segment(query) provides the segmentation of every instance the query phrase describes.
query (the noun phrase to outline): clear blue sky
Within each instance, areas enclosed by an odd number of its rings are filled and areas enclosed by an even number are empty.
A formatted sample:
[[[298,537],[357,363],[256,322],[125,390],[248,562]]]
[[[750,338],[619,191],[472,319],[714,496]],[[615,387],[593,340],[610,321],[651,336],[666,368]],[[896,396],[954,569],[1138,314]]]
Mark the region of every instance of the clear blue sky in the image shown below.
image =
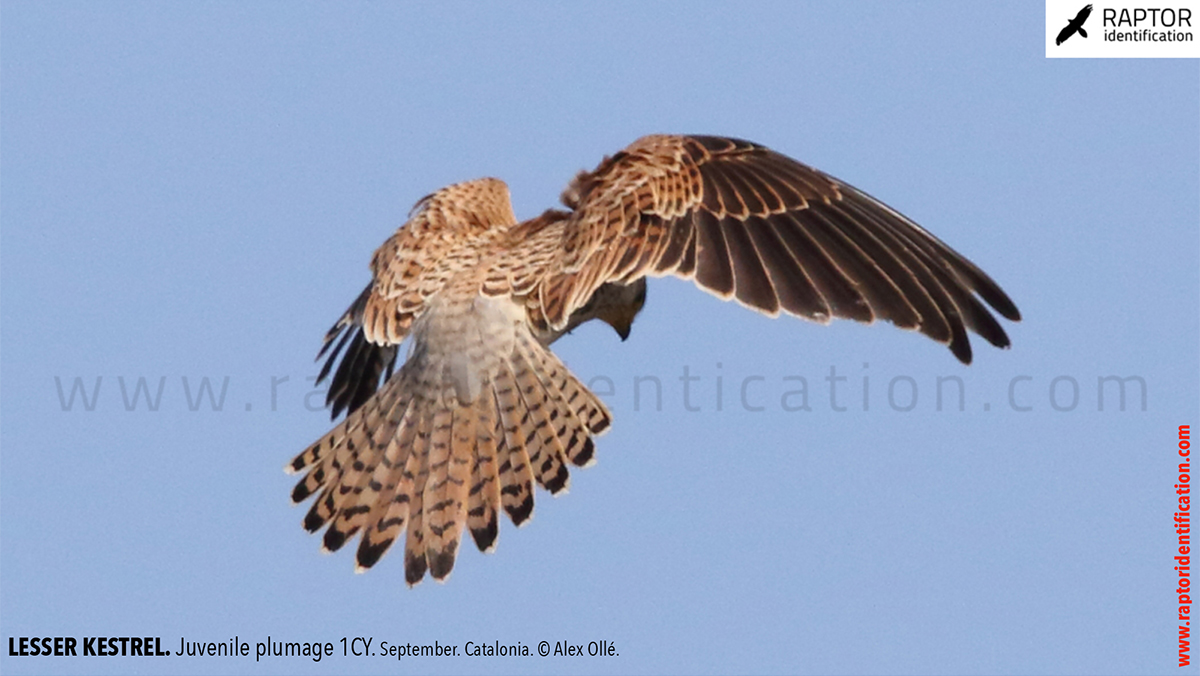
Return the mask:
[[[1200,236],[1200,71],[1195,61],[1045,60],[1042,3],[774,3],[519,5],[5,2],[0,18],[0,339],[0,636],[161,636],[166,641],[328,641],[363,635],[394,643],[614,642],[617,658],[288,659],[11,658],[0,648],[4,673],[234,672],[1165,673],[1175,670],[1173,439],[1177,425],[1198,422],[1198,308]],[[366,575],[354,575],[351,551],[323,557],[289,501],[283,463],[328,428],[328,414],[305,408],[321,335],[368,280],[368,258],[419,197],[447,183],[493,174],[509,182],[520,218],[550,207],[574,172],[649,132],[715,133],[750,138],[823,169],[891,203],[980,264],[1008,290],[1027,319],[1007,326],[1015,347],[1000,352],[975,339],[976,363],[962,368],[944,347],[893,327],[767,319],[672,280],[653,281],[646,310],[623,345],[606,327],[585,327],[555,347],[581,379],[610,378],[615,428],[598,442],[598,465],[574,472],[570,495],[554,499],[541,492],[529,527],[502,526],[496,553],[484,556],[466,544],[450,583],[404,588],[401,557],[393,552]],[[1131,379],[1123,413],[1112,382],[1098,411],[1098,378],[1140,377],[1148,399]],[[782,397],[806,379],[810,411],[784,411]],[[220,412],[207,399],[190,411],[202,377],[226,394]],[[161,401],[125,410],[140,377]],[[96,401],[62,406],[77,377]],[[938,377],[962,380],[964,411],[950,383],[937,410]],[[680,379],[686,369],[695,380],[687,412]],[[842,380],[831,406],[830,369]]]

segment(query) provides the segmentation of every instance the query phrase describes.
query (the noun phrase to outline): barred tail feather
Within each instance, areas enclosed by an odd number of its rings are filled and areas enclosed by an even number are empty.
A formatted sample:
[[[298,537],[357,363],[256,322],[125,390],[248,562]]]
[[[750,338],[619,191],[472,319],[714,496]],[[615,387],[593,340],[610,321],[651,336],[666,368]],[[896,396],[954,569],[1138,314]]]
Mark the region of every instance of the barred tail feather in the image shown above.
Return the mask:
[[[559,441],[567,459],[577,466],[585,467],[594,464],[594,445],[590,436],[603,434],[610,425],[611,416],[604,404],[570,373],[568,369],[551,353],[531,341],[518,346],[527,361],[533,365],[532,371],[536,374],[547,397],[547,405],[551,407],[549,421],[553,426],[554,435]]]
[[[356,555],[357,571],[364,572],[376,563],[388,550],[406,526],[410,515],[413,488],[422,460],[417,443],[420,424],[420,413],[414,405],[409,420],[389,446],[388,455],[398,459],[403,457],[403,463],[396,461],[397,472],[392,475],[386,490],[368,518],[368,523],[372,524],[364,534]]]
[[[295,504],[301,502],[314,492],[321,491],[304,520],[304,527],[311,532],[318,530],[334,517],[358,484],[368,464],[373,468],[379,454],[374,438],[391,435],[386,415],[402,401],[403,389],[397,384],[387,389],[324,437],[295,458],[286,469],[294,471],[308,467],[310,472],[293,488],[292,499]]]
[[[501,504],[515,526],[520,526],[532,516],[533,506],[532,487],[533,479],[526,447],[524,427],[528,424],[529,416],[518,390],[518,386],[510,367],[505,365],[495,381],[493,390],[503,429],[503,440],[498,440],[497,457],[499,461],[498,473],[501,486]]]
[[[360,573],[376,564],[405,532],[405,579],[410,586],[419,583],[428,571],[437,581],[446,579],[453,569],[464,531],[468,531],[481,552],[495,548],[501,509],[518,526],[528,521],[534,508],[534,481],[554,495],[568,488],[568,463],[583,467],[593,459],[593,436],[607,429],[611,417],[602,403],[526,330],[520,326],[505,355],[469,363],[488,364],[465,389],[459,381],[461,376],[439,352],[409,362],[359,409],[288,464],[289,471],[308,470],[292,492],[295,503],[317,495],[303,523],[311,533],[324,528],[323,549],[335,552],[356,536],[362,535],[355,558]],[[476,395],[466,402],[464,392]]]
[[[425,495],[426,556],[431,574],[436,580],[444,581],[452,571],[466,517],[466,506],[475,445],[475,427],[478,415],[473,406],[456,408],[444,425],[448,436],[439,442],[431,455],[431,472]]]
[[[337,550],[367,524],[374,507],[387,501],[396,480],[390,479],[396,472],[395,468],[403,462],[402,455],[407,453],[408,448],[395,443],[403,434],[402,426],[410,424],[413,419],[410,413],[416,409],[410,397],[399,400],[389,414],[385,423],[369,436],[372,453],[364,460],[358,461],[353,467],[359,474],[357,481],[352,482],[344,480],[342,486],[352,486],[349,499],[341,505],[323,538],[323,547],[330,552]],[[386,489],[390,493],[388,498],[383,497]]]
[[[525,352],[519,344],[514,360],[516,371],[514,375],[518,393],[528,414],[523,431],[532,472],[539,485],[555,496],[569,486],[569,472],[566,467],[564,449],[555,428],[553,417],[557,417],[558,411],[553,406],[550,395],[536,372],[536,367],[530,364]]]
[[[497,441],[503,434],[499,417],[495,408],[495,398],[488,392],[477,403],[476,441],[474,451],[474,464],[471,472],[472,484],[468,492],[467,525],[479,550],[485,552],[492,552],[498,532],[498,513],[500,509],[500,483],[498,474]]]
[[[423,499],[429,471],[429,456],[432,432],[432,416],[424,415],[419,418],[418,430],[414,442],[413,455],[417,457],[416,469],[408,493],[408,507],[409,515],[405,545],[405,572],[406,582],[410,587],[420,582],[427,569],[427,561],[425,555],[423,517]]]

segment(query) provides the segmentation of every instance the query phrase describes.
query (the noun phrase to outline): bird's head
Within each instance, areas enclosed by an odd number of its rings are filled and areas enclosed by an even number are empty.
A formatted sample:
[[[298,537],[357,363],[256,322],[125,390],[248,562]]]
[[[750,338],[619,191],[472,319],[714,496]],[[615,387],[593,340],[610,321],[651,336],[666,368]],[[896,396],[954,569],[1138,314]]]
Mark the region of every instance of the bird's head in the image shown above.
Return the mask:
[[[646,283],[644,277],[629,285],[606,284],[596,291],[596,317],[608,324],[614,329],[623,341],[629,337],[633,321],[644,306],[646,297]]]

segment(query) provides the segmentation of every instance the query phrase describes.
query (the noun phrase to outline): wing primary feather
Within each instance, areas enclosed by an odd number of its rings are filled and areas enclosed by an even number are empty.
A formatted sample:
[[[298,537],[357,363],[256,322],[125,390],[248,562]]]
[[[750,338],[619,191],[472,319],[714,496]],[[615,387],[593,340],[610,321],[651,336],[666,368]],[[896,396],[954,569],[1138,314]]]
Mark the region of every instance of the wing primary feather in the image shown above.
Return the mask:
[[[782,214],[768,220],[793,257],[802,267],[829,307],[832,315],[869,323],[875,317],[868,303],[853,283],[831,259],[830,253],[823,249],[795,214]]]
[[[901,328],[914,329],[920,328],[936,341],[948,336],[943,317],[926,286],[922,285],[913,269],[913,253],[904,243],[848,214],[843,211],[844,204],[836,202],[832,205],[822,205],[809,210],[808,215],[816,229],[825,231],[835,247],[840,247],[844,257],[858,262],[864,269],[865,280],[874,295],[873,302],[880,317],[889,320]]]
[[[775,317],[779,311],[779,301],[759,254],[741,219],[726,216],[719,222],[724,233],[732,265],[735,294],[736,299],[746,306]]]
[[[340,338],[324,363],[314,384],[321,384],[329,374],[339,355],[347,343],[356,332],[361,336],[361,331],[352,329],[351,330],[341,329]],[[320,360],[332,344],[332,340],[327,340],[321,350],[316,359]]]
[[[866,301],[874,316],[890,320],[900,327],[915,327],[921,318],[892,277],[879,263],[879,259],[866,253],[860,243],[869,244],[870,234],[862,232],[849,235],[828,216],[830,207],[821,203],[794,215],[794,220],[802,224],[804,230],[846,277],[854,282],[858,291]]]
[[[691,216],[688,226],[688,237],[684,249],[683,254],[678,265],[675,269],[675,274],[685,279],[694,278],[696,261],[697,242],[698,236],[698,228],[697,224],[699,211],[695,211]]]
[[[888,222],[893,229],[906,231],[910,239],[933,257],[942,261],[964,279],[968,288],[977,293],[992,307],[1003,316],[1012,321],[1021,321],[1020,312],[1011,299],[991,278],[973,263],[920,226],[884,203],[851,186],[844,186],[843,192],[846,196],[846,202],[861,210],[876,212],[878,219]]]
[[[368,284],[356,299],[337,321],[327,332],[323,340],[323,344],[316,358],[317,361],[326,353],[335,338],[340,334],[344,334],[336,350],[341,350],[341,345],[345,343],[346,338],[356,326],[361,326],[362,314],[364,308],[374,286],[373,282]]]
[[[871,214],[874,219],[892,231],[898,233],[944,267],[954,270],[955,275],[962,278],[965,287],[978,294],[1002,316],[1014,322],[1020,322],[1021,312],[999,285],[968,259],[904,215],[853,186],[844,186],[845,203],[854,209]]]
[[[695,222],[697,232],[695,282],[723,299],[732,297],[734,290],[733,272],[725,237],[717,217],[706,209],[701,209],[696,211]]]
[[[951,318],[954,314],[950,302],[929,266],[928,257],[907,238],[902,236],[859,207],[843,201],[820,209],[821,216],[837,231],[871,252],[875,261],[886,269],[906,300],[918,314],[919,322],[918,330],[935,341],[947,343],[952,339]]]
[[[360,330],[352,341],[344,359],[334,374],[327,396],[327,402],[331,407],[331,417],[335,418],[344,410],[354,410],[364,402],[376,388],[379,374],[382,369],[382,360],[379,352],[380,348],[366,340]],[[368,390],[364,395],[364,388]]]
[[[970,282],[958,274],[952,260],[941,254],[940,250],[927,241],[922,247],[922,239],[928,234],[921,230],[905,230],[906,223],[891,223],[885,216],[854,203],[848,203],[847,208],[856,211],[860,218],[874,221],[879,229],[885,229],[901,238],[917,251],[925,268],[934,279],[935,288],[940,288],[947,300],[940,305],[952,305],[958,321],[997,347],[1008,347],[1009,340],[1002,327],[973,294],[974,289]],[[962,361],[965,356],[969,364],[970,352],[952,344],[951,348]],[[955,258],[962,259],[957,253],[950,251]]]
[[[653,269],[656,274],[665,274],[674,272],[686,276],[691,272],[681,270],[686,255],[690,246],[692,246],[695,229],[691,218],[684,217],[665,223],[663,227],[669,228],[670,232],[667,242]]]
[[[794,315],[817,321],[828,321],[830,309],[805,272],[803,266],[795,259],[770,223],[760,217],[750,217],[745,224],[745,228],[761,254],[764,267],[770,276],[782,309]]]
[[[883,218],[859,205],[843,203],[847,209],[851,209],[860,220],[875,224],[879,232],[888,232],[899,242],[897,250],[901,250],[907,247],[912,253],[921,282],[927,289],[943,315],[949,329],[948,347],[959,361],[968,365],[972,358],[972,351],[964,322],[965,320],[960,305],[961,298],[956,295],[957,283],[946,284],[944,275],[940,273],[941,263],[916,241],[912,238],[912,233]]]

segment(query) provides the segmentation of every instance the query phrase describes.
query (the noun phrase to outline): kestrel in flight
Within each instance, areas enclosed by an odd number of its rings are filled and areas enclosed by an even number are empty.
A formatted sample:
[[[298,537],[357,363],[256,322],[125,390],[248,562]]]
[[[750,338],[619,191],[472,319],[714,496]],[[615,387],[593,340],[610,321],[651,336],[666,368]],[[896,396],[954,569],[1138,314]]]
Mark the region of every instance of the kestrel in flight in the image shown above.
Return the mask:
[[[405,533],[405,575],[411,586],[428,572],[439,581],[451,573],[464,527],[482,552],[495,547],[500,509],[518,526],[532,515],[534,481],[552,494],[568,487],[568,464],[584,467],[593,461],[593,439],[612,423],[608,409],[547,347],[578,324],[598,317],[626,336],[645,299],[645,278],[671,275],[693,280],[702,290],[774,317],[782,312],[824,324],[836,316],[869,323],[879,318],[942,342],[965,364],[972,359],[967,329],[1003,349],[1009,337],[981,300],[1013,322],[1020,313],[1002,289],[975,265],[900,213],[851,185],[752,142],[718,137],[657,135],[644,137],[573,180],[561,198],[565,206],[521,223],[515,218],[505,182],[488,178],[452,185],[418,201],[405,224],[375,252],[371,262],[372,280],[325,337],[320,381],[333,372],[328,398],[335,418],[345,409],[347,418],[285,466],[288,472],[307,472],[291,493],[296,504],[318,494],[302,524],[311,533],[326,528],[322,548],[333,552],[359,533],[357,570],[367,570]],[[396,373],[397,349],[409,338],[409,353]]]

